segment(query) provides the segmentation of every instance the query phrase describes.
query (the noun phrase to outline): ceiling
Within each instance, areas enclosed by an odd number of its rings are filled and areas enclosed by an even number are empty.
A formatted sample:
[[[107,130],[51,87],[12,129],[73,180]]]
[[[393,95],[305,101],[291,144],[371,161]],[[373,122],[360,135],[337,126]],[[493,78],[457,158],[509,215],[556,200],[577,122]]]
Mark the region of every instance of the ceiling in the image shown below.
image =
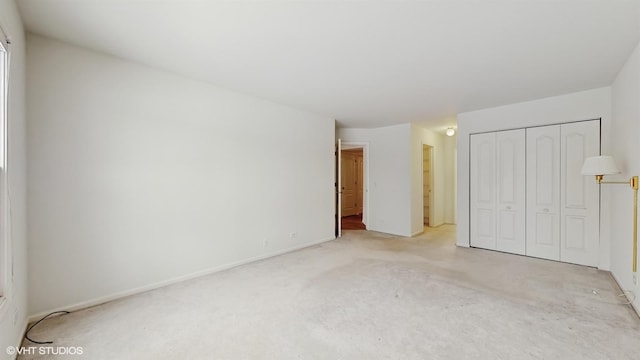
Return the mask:
[[[216,85],[334,118],[344,127],[374,127],[413,122],[437,128],[454,124],[456,113],[508,104],[610,85],[640,38],[640,0],[442,0],[420,1],[293,1],[87,0],[17,0],[27,31],[208,82]]]

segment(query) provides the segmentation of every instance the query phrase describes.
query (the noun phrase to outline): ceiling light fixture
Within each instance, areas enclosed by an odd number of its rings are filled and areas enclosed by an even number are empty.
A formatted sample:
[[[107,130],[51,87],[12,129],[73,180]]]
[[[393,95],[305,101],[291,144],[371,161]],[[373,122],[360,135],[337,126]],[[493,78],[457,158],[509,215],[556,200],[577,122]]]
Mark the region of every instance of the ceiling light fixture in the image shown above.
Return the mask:
[[[452,127],[450,127],[446,129],[445,134],[450,137],[454,135],[455,133],[455,129]]]

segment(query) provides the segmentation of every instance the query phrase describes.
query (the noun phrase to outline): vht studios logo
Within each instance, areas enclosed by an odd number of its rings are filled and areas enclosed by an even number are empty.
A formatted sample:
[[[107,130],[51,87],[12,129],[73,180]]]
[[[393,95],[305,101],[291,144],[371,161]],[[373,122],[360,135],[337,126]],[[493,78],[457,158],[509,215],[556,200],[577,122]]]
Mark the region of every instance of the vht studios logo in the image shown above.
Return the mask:
[[[72,346],[68,347],[58,347],[46,346],[38,347],[34,346],[28,347],[18,347],[8,346],[5,352],[9,355],[75,355],[83,355],[84,351],[83,347],[76,347]]]

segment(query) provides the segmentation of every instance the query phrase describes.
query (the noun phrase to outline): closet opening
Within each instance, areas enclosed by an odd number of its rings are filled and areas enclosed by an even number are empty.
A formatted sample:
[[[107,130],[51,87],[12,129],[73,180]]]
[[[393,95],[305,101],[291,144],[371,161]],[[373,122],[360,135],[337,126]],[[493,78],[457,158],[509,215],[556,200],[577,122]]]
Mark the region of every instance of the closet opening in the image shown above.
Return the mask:
[[[432,186],[433,182],[433,147],[429,145],[423,144],[423,223],[425,228],[430,227],[433,217],[432,213],[434,208],[433,205]]]

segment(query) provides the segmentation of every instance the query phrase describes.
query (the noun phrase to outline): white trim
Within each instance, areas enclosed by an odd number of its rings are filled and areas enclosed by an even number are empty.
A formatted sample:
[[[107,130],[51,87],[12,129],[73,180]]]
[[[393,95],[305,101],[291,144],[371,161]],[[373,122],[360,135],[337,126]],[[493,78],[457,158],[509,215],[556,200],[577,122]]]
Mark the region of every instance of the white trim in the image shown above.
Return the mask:
[[[9,104],[8,100],[9,78],[9,50],[3,42],[0,46],[0,57],[4,58],[0,63],[0,103],[1,101],[0,125],[0,213],[2,217],[0,221],[0,298],[4,297],[11,298],[12,292],[13,268],[12,257],[13,253],[10,232],[10,214],[9,194],[8,190],[9,186],[9,178],[8,173],[9,169],[8,158],[8,108]],[[7,301],[0,306],[1,307],[7,307]]]
[[[621,283],[613,272],[609,271],[608,271],[611,276],[616,283],[618,287],[624,294],[624,295],[628,302],[639,317],[640,317],[640,309],[635,305],[635,301],[637,297],[633,299],[633,303],[627,294],[627,292],[621,285]]]
[[[337,141],[336,160],[336,190],[337,194],[336,201],[336,215],[337,237],[342,237],[342,193],[343,195],[342,186],[342,141],[339,137]]]
[[[335,240],[335,237],[324,239],[265,254],[231,263],[222,265],[169,279],[136,288],[89,300],[62,307],[51,309],[34,314],[28,316],[28,323],[35,321],[52,312],[57,311],[68,311],[72,312],[99,305],[115,300],[129,296],[153,290],[196,278],[201,277],[233,268],[239,266],[262,260],[316,245]]]
[[[4,29],[4,28],[1,23],[0,26],[0,32],[4,36],[0,37],[0,44],[8,51],[9,44],[11,44],[11,40],[10,37]]]
[[[8,314],[9,303],[7,297],[5,296],[0,296],[0,321],[7,318]]]

